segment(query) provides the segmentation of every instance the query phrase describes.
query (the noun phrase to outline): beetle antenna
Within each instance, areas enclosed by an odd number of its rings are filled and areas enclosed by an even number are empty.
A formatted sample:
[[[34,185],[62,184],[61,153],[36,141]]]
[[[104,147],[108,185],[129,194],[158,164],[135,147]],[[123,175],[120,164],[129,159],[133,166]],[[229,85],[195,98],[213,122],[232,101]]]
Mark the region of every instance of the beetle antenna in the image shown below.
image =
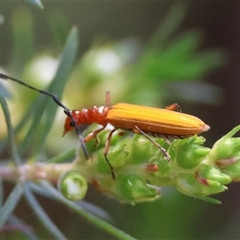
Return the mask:
[[[86,159],[89,159],[89,155],[85,145],[84,140],[80,131],[77,126],[77,124],[72,115],[70,110],[60,101],[57,95],[51,93],[34,87],[22,81],[12,77],[8,76],[4,74],[0,73],[0,78],[4,80],[10,80],[16,82],[33,90],[46,95],[52,98],[56,104],[63,108],[65,114],[69,117],[70,117],[73,127],[74,127],[77,134],[82,148]]]

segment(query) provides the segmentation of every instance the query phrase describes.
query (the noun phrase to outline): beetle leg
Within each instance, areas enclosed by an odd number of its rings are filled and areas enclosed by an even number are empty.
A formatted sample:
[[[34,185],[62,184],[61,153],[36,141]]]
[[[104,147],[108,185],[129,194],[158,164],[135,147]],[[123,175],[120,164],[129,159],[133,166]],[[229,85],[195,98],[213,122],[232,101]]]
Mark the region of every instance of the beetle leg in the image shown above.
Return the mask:
[[[117,129],[115,128],[111,130],[106,141],[105,147],[104,154],[106,161],[108,164],[110,168],[113,179],[117,179],[116,178],[114,171],[114,170],[107,157],[110,146],[112,135]]]
[[[84,142],[87,142],[94,138],[95,138],[96,142],[95,144],[97,145],[99,142],[99,140],[97,136],[101,131],[105,129],[106,126],[102,126],[101,128],[94,131],[90,133],[84,138]]]
[[[134,130],[136,133],[140,133],[141,134],[145,137],[156,146],[158,147],[163,154],[165,158],[169,161],[170,161],[170,156],[166,150],[159,144],[153,140],[143,131],[137,126],[134,126]]]
[[[182,112],[180,107],[179,104],[175,103],[172,104],[168,106],[166,106],[166,109],[169,110],[173,111]]]

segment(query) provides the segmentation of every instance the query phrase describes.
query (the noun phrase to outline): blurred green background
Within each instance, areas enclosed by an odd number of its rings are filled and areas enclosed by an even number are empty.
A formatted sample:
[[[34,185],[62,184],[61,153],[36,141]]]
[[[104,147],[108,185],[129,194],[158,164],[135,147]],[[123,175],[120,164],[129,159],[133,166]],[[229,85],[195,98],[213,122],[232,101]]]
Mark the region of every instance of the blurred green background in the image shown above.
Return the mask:
[[[80,34],[77,60],[64,92],[64,103],[72,109],[104,104],[106,90],[110,90],[113,103],[124,102],[162,107],[177,102],[181,105],[181,109],[185,112],[198,116],[211,126],[211,131],[203,135],[207,138],[206,146],[210,146],[219,138],[239,123],[240,115],[238,110],[239,94],[239,17],[240,3],[215,3],[199,2],[182,4],[147,2],[53,2],[43,2],[44,10],[39,9],[32,5],[24,3],[5,2],[0,4],[0,68],[12,76],[23,79],[36,86],[44,88],[53,76],[59,55],[69,32],[72,26],[76,26]],[[120,229],[139,239],[236,239],[240,237],[239,225],[240,215],[238,204],[239,200],[239,185],[237,183],[229,185],[229,190],[214,197],[222,201],[222,205],[215,205],[182,195],[174,189],[164,188],[162,199],[152,203],[143,203],[132,206],[120,203],[91,188],[85,200],[101,208],[111,216],[110,222]],[[41,204],[64,234],[70,239],[108,239],[112,237],[87,222],[56,202],[39,197]],[[53,156],[77,144],[74,133],[61,139],[63,121],[65,117],[60,109],[58,116],[45,146],[46,155]],[[31,103],[36,94],[15,84],[9,84],[13,99],[9,100],[13,122],[17,123],[26,109]],[[42,240],[51,236],[42,228],[33,212],[29,210],[25,202],[21,201],[16,211],[17,215],[37,232]],[[6,132],[4,120],[1,113],[1,136]],[[24,130],[17,138],[24,138]],[[4,234],[7,239],[14,235]]]

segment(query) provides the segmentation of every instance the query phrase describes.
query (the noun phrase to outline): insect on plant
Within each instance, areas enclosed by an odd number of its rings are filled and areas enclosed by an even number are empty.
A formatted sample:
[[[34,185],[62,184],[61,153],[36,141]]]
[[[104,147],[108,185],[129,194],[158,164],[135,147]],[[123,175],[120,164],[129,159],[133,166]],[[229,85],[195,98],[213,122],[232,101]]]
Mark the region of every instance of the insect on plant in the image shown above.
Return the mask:
[[[172,104],[164,109],[124,103],[119,103],[111,106],[110,92],[106,91],[106,102],[105,106],[88,108],[84,108],[81,110],[70,110],[64,105],[60,101],[57,96],[49,92],[38,89],[12,77],[0,73],[0,78],[17,82],[38,92],[52,97],[57,104],[64,109],[64,112],[67,116],[64,127],[63,135],[72,130],[75,129],[85,155],[86,159],[90,159],[86,148],[85,143],[94,138],[98,141],[97,136],[100,132],[106,128],[107,124],[111,124],[113,127],[108,136],[105,144],[104,155],[107,162],[110,168],[112,176],[115,179],[116,178],[114,170],[107,157],[109,150],[112,136],[115,131],[119,129],[132,132],[137,134],[141,134],[158,147],[166,159],[170,161],[170,157],[167,151],[160,145],[148,136],[163,138],[167,140],[177,138],[186,138],[209,130],[211,128],[197,117],[180,112],[178,104]],[[78,128],[79,125],[84,124],[92,124],[96,123],[102,126],[102,127],[90,133],[84,139]]]

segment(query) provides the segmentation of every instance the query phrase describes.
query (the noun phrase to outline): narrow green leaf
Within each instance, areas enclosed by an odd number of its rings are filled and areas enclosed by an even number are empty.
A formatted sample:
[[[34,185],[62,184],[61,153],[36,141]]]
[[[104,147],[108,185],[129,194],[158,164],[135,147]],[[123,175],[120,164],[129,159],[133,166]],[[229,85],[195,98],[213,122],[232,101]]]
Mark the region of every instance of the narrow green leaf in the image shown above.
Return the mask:
[[[23,130],[22,129],[29,120],[30,116],[35,112],[33,111],[36,111],[35,107],[36,99],[35,100],[29,108],[25,113],[24,115],[18,124],[15,128],[14,131],[16,135],[19,131]],[[9,140],[8,141],[8,136],[6,137],[2,139],[1,138],[0,147],[0,152],[5,149],[7,145]],[[5,98],[5,95],[4,96]]]
[[[20,158],[19,159],[17,148],[15,144],[14,136],[14,132],[12,127],[10,113],[6,102],[4,98],[0,95],[0,103],[1,103],[5,118],[8,130],[9,139],[11,152],[12,158],[15,164],[18,165],[21,163]]]
[[[43,187],[42,189],[42,186],[38,184],[30,182],[29,185],[31,189],[31,191],[35,194],[43,196],[52,200],[54,200],[54,198],[47,192],[46,191]]]
[[[20,231],[29,239],[33,240],[37,240],[39,239],[35,233],[34,232],[33,228],[27,225],[25,225],[25,224],[21,219],[14,215],[11,215],[8,220],[9,223],[13,225],[15,225],[19,227],[19,231]]]
[[[44,7],[41,1],[39,0],[25,0],[25,2],[29,3],[36,6],[41,9],[44,9]]]
[[[30,61],[30,60],[34,54],[36,48],[35,45],[34,34],[35,36],[34,18],[32,14],[29,10],[28,8],[22,6],[22,7],[17,8],[13,11],[11,24],[12,26],[13,41],[12,54],[11,53],[12,58],[10,68],[15,72],[21,72],[25,67],[26,63]]]
[[[125,233],[117,228],[102,220],[87,212],[75,203],[66,199],[54,188],[48,183],[42,181],[42,186],[52,195],[59,201],[63,203],[71,209],[75,211],[75,212],[83,217],[90,222],[94,224],[94,226],[96,226],[103,230],[104,230],[118,239],[125,239],[132,240],[136,238],[134,238],[126,233]]]
[[[6,98],[9,98],[11,95],[7,89],[0,83],[0,95],[1,95]]]
[[[4,195],[3,188],[3,183],[1,177],[0,180],[0,209],[3,203],[3,193]]]
[[[27,183],[23,186],[25,186],[24,191],[25,196],[29,204],[33,210],[36,215],[37,215],[39,219],[49,232],[57,239],[67,239],[61,232],[48,216],[44,210],[40,205],[33,194],[29,188],[29,186]]]
[[[31,127],[30,127],[25,139],[22,144],[20,150],[21,154],[29,150],[32,146],[33,142],[37,141],[34,145],[33,153],[37,156],[45,143],[45,141],[51,128],[54,123],[54,120],[58,106],[52,99],[47,96],[40,95],[34,107],[35,111],[33,114],[33,118]],[[70,32],[61,56],[59,65],[55,76],[47,91],[51,92],[58,96],[59,99],[61,99],[65,86],[71,72],[77,54],[78,48],[78,30],[74,27]],[[39,122],[44,118],[44,124]]]
[[[59,163],[64,162],[73,161],[73,160],[76,156],[76,151],[75,149],[71,149],[66,151],[62,153],[61,153],[58,155],[48,160],[48,163]]]
[[[155,47],[162,46],[168,42],[166,42],[170,35],[172,34],[176,31],[181,23],[182,23],[183,19],[186,15],[186,11],[187,9],[185,5],[177,3],[173,5],[168,14],[164,19],[161,24],[157,30],[154,34],[148,45],[148,47]]]
[[[4,225],[15,208],[19,201],[21,196],[22,196],[23,192],[23,187],[22,183],[18,183],[12,191],[9,196],[5,202],[3,206],[0,210],[0,230]]]
[[[82,208],[86,211],[98,217],[107,221],[111,221],[112,219],[109,213],[106,212],[106,211],[99,207],[86,201],[83,200],[75,202],[78,206]],[[38,184],[32,183],[30,183],[31,189],[33,192],[39,195],[43,196],[52,200],[55,200],[55,197],[52,195],[44,188]]]

